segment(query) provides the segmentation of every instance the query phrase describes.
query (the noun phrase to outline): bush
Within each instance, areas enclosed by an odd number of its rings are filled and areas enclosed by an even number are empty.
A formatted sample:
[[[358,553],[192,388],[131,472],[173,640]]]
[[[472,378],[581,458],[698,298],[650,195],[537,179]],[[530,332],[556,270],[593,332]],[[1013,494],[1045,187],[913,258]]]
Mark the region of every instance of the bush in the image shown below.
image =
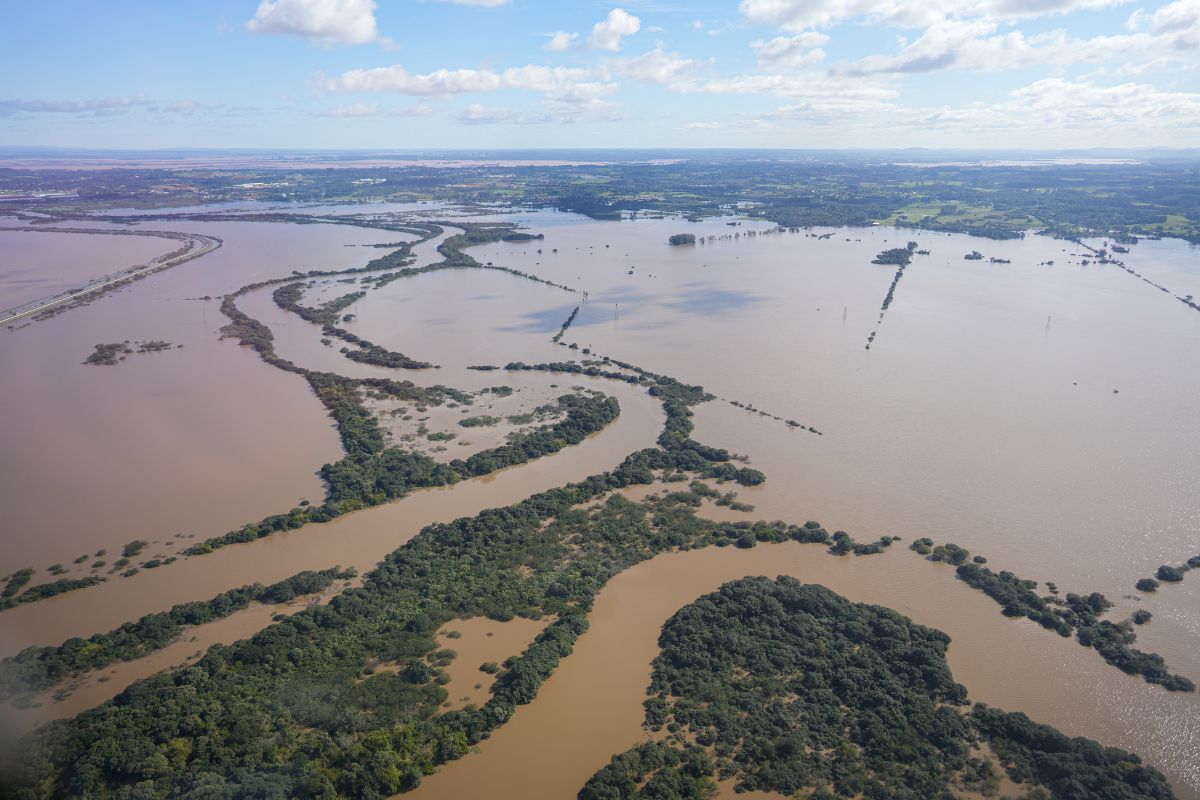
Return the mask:
[[[1156,572],[1156,576],[1160,581],[1169,582],[1178,582],[1183,580],[1184,576],[1184,571],[1176,567],[1168,565],[1161,565]]]
[[[149,543],[143,540],[135,540],[130,542],[123,547],[122,554],[123,557],[130,558],[137,556]]]
[[[1135,588],[1139,591],[1149,593],[1154,592],[1159,588],[1159,582],[1152,578],[1142,578],[1137,581]]]

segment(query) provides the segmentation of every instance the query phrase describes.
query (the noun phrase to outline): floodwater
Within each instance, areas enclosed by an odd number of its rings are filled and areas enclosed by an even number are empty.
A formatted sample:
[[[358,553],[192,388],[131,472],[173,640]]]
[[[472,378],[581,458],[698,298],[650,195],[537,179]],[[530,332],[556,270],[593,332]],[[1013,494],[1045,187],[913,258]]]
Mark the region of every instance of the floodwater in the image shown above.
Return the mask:
[[[438,647],[455,651],[456,655],[444,669],[451,680],[443,686],[449,693],[448,699],[443,705],[446,710],[461,709],[470,704],[483,705],[491,695],[491,688],[496,676],[480,669],[486,663],[502,665],[507,658],[520,655],[550,622],[550,618],[535,620],[517,617],[502,623],[482,616],[468,619],[453,620],[441,626],[437,634]]]
[[[169,554],[166,544],[178,533],[203,539],[323,495],[316,469],[341,455],[340,444],[325,411],[302,379],[265,366],[256,354],[218,336],[227,321],[214,301],[194,299],[222,294],[250,282],[299,270],[363,265],[381,251],[345,245],[394,241],[396,235],[341,226],[232,223],[178,223],[176,229],[218,235],[229,246],[153,275],[80,308],[14,331],[0,331],[0,362],[6,375],[20,377],[5,384],[5,412],[0,418],[5,463],[21,467],[6,470],[0,489],[9,535],[0,540],[0,575],[28,566],[40,569],[57,562],[69,567],[76,558],[105,548],[111,555],[132,539],[161,542],[152,554]],[[130,356],[115,366],[82,365],[96,343],[160,339],[184,348]],[[107,242],[110,237],[88,235],[63,240],[50,234],[28,234],[42,237],[50,248],[68,241],[68,254],[75,253],[78,239]],[[68,574],[87,574],[92,558]],[[139,242],[141,237],[111,237]]]
[[[1112,252],[1112,256],[1156,283],[1166,287],[1174,295],[1182,297],[1191,296],[1200,299],[1200,245],[1185,245],[1174,239],[1142,239],[1135,245],[1128,245],[1129,253],[1124,254]],[[1111,248],[1114,242],[1104,239],[1088,239],[1087,243],[1096,248]],[[1130,280],[1137,280],[1136,276],[1128,276]]]
[[[679,248],[665,247],[666,236],[681,231],[720,235],[722,224],[691,225],[675,219],[572,225],[553,215],[540,255],[526,243],[487,246],[476,257],[580,286],[590,297],[564,340],[702,385],[723,399],[696,407],[696,439],[750,455],[770,479],[760,487],[739,492],[762,519],[815,520],[865,540],[884,534],[954,541],[990,558],[993,566],[1080,592],[1101,591],[1118,603],[1114,617],[1144,606],[1156,616],[1140,633],[1140,646],[1163,654],[1176,672],[1200,678],[1200,585],[1185,582],[1141,599],[1131,597],[1136,579],[1200,552],[1200,421],[1192,411],[1200,400],[1200,376],[1188,366],[1200,350],[1200,314],[1111,265],[1081,264],[1090,254],[1072,243],[1039,238],[1003,242],[884,228],[832,230],[826,240],[800,234],[769,234]],[[1174,747],[1200,741],[1198,696],[1150,692],[1153,708],[1106,684],[1093,686],[1103,711],[1092,713],[1093,701],[1034,715],[1047,722],[1138,750],[1180,779],[1200,787],[1200,778]],[[1124,261],[1183,294],[1197,269],[1196,249],[1176,240],[1136,244]],[[881,323],[878,309],[896,270],[869,263],[875,253],[911,239],[932,253],[913,259]],[[727,403],[734,399],[824,432],[819,437]],[[1012,661],[1029,662],[1038,640],[1027,637]],[[1017,688],[1036,685],[1035,676],[1017,669]],[[1038,709],[1029,696],[1006,706]],[[983,262],[962,259],[972,249],[984,253]],[[1085,650],[1100,671],[1114,671]]]
[[[724,400],[737,400],[821,431],[820,437],[719,401],[696,407],[697,439],[747,454],[773,480],[742,494],[765,518],[814,518],[866,540],[884,534],[955,541],[1026,577],[1055,581],[1069,591],[1101,591],[1118,600],[1162,562],[1178,562],[1200,550],[1200,419],[1191,411],[1200,400],[1200,374],[1189,368],[1200,349],[1200,314],[1111,265],[1080,266],[1076,244],[1037,237],[1004,242],[882,228],[840,230],[824,241],[798,234],[774,234],[681,248],[664,246],[669,232],[721,230],[674,219],[548,227],[542,256],[520,243],[482,247],[476,257],[579,285],[591,295],[564,340],[703,386]],[[896,270],[869,263],[875,253],[911,238],[933,251],[908,267],[881,323],[878,309]],[[1195,258],[1196,248],[1165,240],[1143,256],[1138,244],[1125,260],[1134,268],[1167,269]],[[1200,628],[1192,627],[1187,665],[1200,675]],[[1182,594],[1172,588],[1147,601],[1156,613]],[[963,261],[971,249],[1012,264]],[[870,351],[864,348],[871,331],[878,331]],[[557,347],[559,359],[577,354]]]
[[[470,365],[488,364],[501,366],[516,359],[532,363],[549,359],[566,359],[567,352],[548,341],[579,301],[574,294],[500,271],[472,269],[449,269],[394,281],[382,289],[369,291],[365,297],[345,310],[356,318],[339,326],[391,350],[438,365],[436,370],[394,370],[351,362],[338,352],[345,345],[335,340],[330,348],[320,344],[320,328],[278,308],[271,298],[273,286],[249,293],[238,300],[240,309],[272,327],[277,354],[314,369],[332,370],[351,377],[392,377],[424,384],[439,383],[469,390],[495,384],[515,385],[520,376],[498,372],[485,373],[464,369]],[[334,283],[334,288],[319,297],[327,299],[359,289],[354,285]],[[569,376],[558,376],[549,382],[570,383]]]
[[[125,621],[187,601],[207,599],[223,591],[257,581],[268,585],[303,570],[353,566],[362,573],[374,567],[385,555],[405,543],[427,525],[473,515],[484,509],[509,505],[533,494],[615,468],[629,452],[652,446],[664,420],[660,405],[641,388],[600,384],[622,404],[618,419],[580,444],[525,464],[450,486],[416,490],[403,500],[342,516],[326,524],[310,526],[251,542],[219,549],[213,553],[98,586],[0,612],[0,656],[9,655],[30,644],[55,644],[73,636],[87,636],[117,627]],[[254,632],[257,628],[241,630],[241,637]]]
[[[369,399],[365,404],[377,418],[389,444],[425,454],[437,461],[445,463],[506,444],[510,436],[525,433],[561,420],[566,413],[534,413],[541,407],[552,404],[561,391],[551,389],[547,386],[540,391],[516,390],[506,397],[480,396],[472,406],[448,402],[419,411],[411,401]]]
[[[11,308],[82,286],[92,279],[147,263],[156,257],[176,250],[182,243],[170,239],[144,236],[98,235],[48,232],[45,228],[37,227],[24,230],[0,230],[0,308]],[[0,217],[0,226],[7,223]]]
[[[67,366],[61,356],[27,364],[30,377],[78,375],[79,391],[66,398],[83,407],[97,404],[97,384],[109,378],[114,391],[143,392],[161,378],[177,383],[160,407],[112,403],[98,433],[107,433],[115,423],[129,426],[120,444],[85,437],[70,462],[47,457],[43,481],[29,468],[17,473],[3,491],[12,491],[10,505],[43,535],[7,539],[3,545],[11,567],[55,561],[70,565],[72,555],[105,545],[114,555],[122,544],[140,535],[154,543],[145,556],[167,555],[191,542],[172,538],[173,531],[186,530],[188,538],[212,535],[292,506],[302,497],[319,498],[322,490],[313,473],[320,464],[341,457],[333,425],[301,380],[264,365],[252,351],[216,339],[216,331],[226,320],[207,304],[177,303],[174,310],[208,309],[212,316],[193,332],[200,344],[176,351],[135,356],[115,367]],[[623,413],[610,427],[569,451],[450,488],[422,491],[381,513],[367,512],[249,545],[260,547],[287,540],[269,557],[257,558],[243,545],[39,603],[22,606],[0,615],[0,653],[108,630],[129,619],[185,601],[202,599],[254,580],[267,582],[336,563],[365,570],[428,524],[512,503],[532,494],[615,467],[629,452],[652,445],[661,425],[661,408],[643,389],[584,378],[568,385],[603,390],[621,400]],[[187,297],[228,291],[244,283],[298,269],[360,264],[379,253],[373,248],[347,247],[339,235],[354,228],[243,223],[188,223],[203,231],[216,230],[229,242],[234,233],[249,229],[269,238],[261,246],[279,248],[281,236],[318,232],[336,239],[322,249],[310,241],[306,259],[286,260],[264,276],[262,267],[211,277],[209,284],[170,288]],[[338,368],[346,374],[396,375],[395,371],[355,364],[319,344],[317,327],[283,317],[278,331],[282,354],[314,368]],[[567,382],[537,372],[513,376],[464,370],[460,364],[451,382],[443,369],[411,374],[415,378],[473,389],[504,383],[523,396],[550,398],[568,390]],[[73,322],[97,317],[112,325],[121,308],[100,302],[14,334],[10,340],[63,348]],[[224,427],[233,425],[250,440],[239,447],[265,456],[265,465],[248,458],[209,465],[203,459],[209,435],[226,452],[221,429],[196,429],[199,411],[213,412]],[[162,475],[131,475],[140,441],[153,451],[162,445],[160,428],[190,438],[174,452],[200,455],[194,474],[191,457],[171,460]],[[250,379],[271,378],[264,397],[235,391],[240,381],[198,383],[192,371],[233,363]],[[166,323],[155,304],[171,303],[173,295],[152,289],[133,336],[152,338],[150,323]],[[68,495],[86,502],[68,508],[39,506],[32,502],[46,488],[79,479]],[[102,488],[91,485],[112,472],[95,465],[90,472],[77,462],[84,457],[104,458],[119,452],[124,476]],[[13,427],[12,447],[28,446],[22,456],[37,466],[38,440],[6,414],[3,424]],[[222,473],[232,491],[223,498],[196,481],[196,476],[212,479],[205,468]],[[315,442],[328,447],[311,455],[288,453],[285,444]],[[291,331],[305,335],[310,354],[287,351]],[[437,239],[415,248],[419,264],[433,260]],[[210,358],[188,358],[168,367],[155,361],[202,351],[207,346]],[[234,263],[243,267],[268,256],[249,247]],[[262,428],[280,421],[286,429],[276,442],[263,436]],[[143,438],[136,434],[154,411],[165,417]],[[279,314],[265,289],[240,300],[254,314],[253,299],[262,298]],[[288,494],[263,497],[270,479],[288,490]],[[96,573],[93,556],[67,574]],[[40,413],[32,398],[39,386],[29,389],[28,413]],[[166,496],[158,497],[148,487],[156,476]],[[491,273],[516,286],[526,282],[501,273]],[[195,403],[196,411],[181,416],[180,403]],[[96,528],[107,527],[122,533],[101,538]],[[54,337],[35,335],[55,325]],[[291,403],[299,410],[279,421]],[[180,343],[178,319],[171,341]],[[332,365],[306,355],[332,357]],[[67,431],[77,440],[90,431]],[[158,509],[162,521],[146,518]],[[122,291],[113,301],[134,296]]]
[[[279,354],[307,367],[473,390],[503,384],[536,398],[579,385],[618,395],[623,415],[609,429],[558,455],[447,489],[419,491],[399,502],[0,614],[0,653],[110,629],[129,619],[256,580],[266,582],[337,563],[367,569],[429,522],[467,515],[609,468],[656,436],[662,414],[642,389],[570,376],[465,370],[470,364],[532,363],[586,357],[549,341],[577,305],[582,309],[562,341],[707,387],[719,400],[696,407],[696,439],[749,455],[769,482],[738,494],[757,509],[745,518],[816,520],[866,541],[884,534],[957,541],[1002,568],[1076,592],[1102,591],[1119,604],[1113,616],[1144,606],[1155,614],[1138,639],[1183,674],[1200,679],[1200,580],[1165,587],[1154,596],[1131,598],[1136,579],[1200,552],[1200,434],[1199,313],[1114,266],[1095,264],[1079,245],[1037,237],[1003,242],[885,227],[773,234],[763,223],[664,219],[598,222],[552,211],[512,214],[546,239],[474,248],[473,256],[578,289],[585,297],[497,271],[449,270],[396,281],[355,303],[347,329],[440,369],[400,372],[351,362],[320,340],[320,329],[275,307],[269,288],[241,297],[238,305],[273,329]],[[7,389],[14,413],[0,419],[10,469],[0,493],[17,536],[0,541],[0,571],[60,562],[135,538],[158,539],[155,555],[176,535],[211,536],[322,493],[313,471],[341,454],[330,421],[304,384],[215,335],[225,321],[212,302],[186,300],[297,270],[361,265],[382,251],[345,245],[395,241],[398,234],[339,226],[157,221],[152,226],[222,236],[225,247],[88,306],[0,337],[0,362],[22,381]],[[733,577],[785,571],[856,599],[885,604],[954,636],[950,663],[973,697],[1145,755],[1192,798],[1200,784],[1200,701],[1123,676],[1091,651],[1001,614],[996,603],[956,582],[950,569],[927,563],[901,546],[884,556],[838,560],[801,546],[663,556],[614,580],[598,601],[591,630],[530,705],[472,755],[428,779],[419,792],[451,797],[454,786],[493,786],[500,799],[534,774],[570,797],[606,759],[640,739],[641,699],[659,625],[679,607]],[[1198,286],[1196,248],[1166,240],[1133,245],[1124,262],[1183,296]],[[183,350],[132,356],[116,367],[80,367],[95,342],[155,338],[186,345]],[[876,253],[912,239],[931,251],[906,269],[882,321],[879,309],[896,269],[869,263]],[[250,614],[233,617],[212,641],[230,641],[262,627]],[[668,247],[667,236],[684,231],[717,238],[693,247]],[[313,291],[325,298],[358,288],[326,281]],[[641,596],[643,613],[621,613],[617,598]],[[436,241],[418,247],[419,265],[435,259]],[[782,420],[733,406],[736,399]],[[637,595],[639,579],[661,595]],[[787,427],[790,418],[823,434]]]
[[[336,582],[320,594],[300,596],[284,604],[251,603],[249,607],[225,618],[201,625],[188,627],[176,641],[139,659],[115,663],[105,668],[89,672],[53,687],[35,699],[30,708],[18,709],[10,705],[0,706],[0,733],[18,734],[51,720],[69,718],[115,697],[132,683],[167,669],[194,662],[213,645],[234,642],[268,626],[279,616],[289,616],[307,608],[313,602],[326,602],[346,587],[362,583],[360,579]]]
[[[953,640],[947,656],[956,679],[968,686],[972,700],[1028,714],[1041,722],[1053,721],[1069,734],[1095,736],[1096,729],[1106,727],[1109,708],[1096,703],[1096,696],[1118,699],[1120,710],[1170,711],[1163,691],[1107,667],[1088,650],[1028,623],[1005,619],[992,601],[955,580],[951,568],[938,568],[898,548],[878,556],[833,558],[819,546],[792,543],[750,549],[712,548],[662,555],[618,575],[597,595],[588,630],[539,691],[538,697],[464,759],[445,765],[406,797],[436,800],[474,796],[483,785],[494,800],[554,800],[575,795],[587,779],[613,756],[645,740],[643,703],[661,626],[675,611],[726,582],[748,575],[786,575],[827,587],[855,601],[888,605],[920,623],[949,632]],[[1137,715],[1126,735],[1104,738],[1105,743],[1143,752],[1158,746],[1170,747],[1174,758],[1166,765],[1182,799],[1200,797],[1185,781],[1195,782],[1200,746],[1195,728],[1175,727],[1173,741],[1162,741],[1155,721]],[[1020,661],[1003,655],[1021,653]]]

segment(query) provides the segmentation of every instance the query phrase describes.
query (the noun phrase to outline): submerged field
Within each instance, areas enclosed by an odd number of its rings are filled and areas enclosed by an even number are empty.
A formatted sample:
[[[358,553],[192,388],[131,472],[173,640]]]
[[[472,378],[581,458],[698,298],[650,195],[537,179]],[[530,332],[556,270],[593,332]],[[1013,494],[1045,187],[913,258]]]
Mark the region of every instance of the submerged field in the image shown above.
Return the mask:
[[[294,616],[251,645],[211,651],[196,667],[158,677],[75,722],[44,728],[31,769],[96,788],[158,781],[157,789],[197,791],[201,774],[274,786],[322,797],[325,782],[279,765],[321,758],[331,792],[410,789],[425,771],[417,796],[456,797],[483,784],[494,797],[565,797],[648,734],[639,728],[660,626],[679,609],[737,577],[790,575],[949,633],[947,662],[974,699],[1137,754],[1167,775],[1178,797],[1200,797],[1200,703],[1195,692],[1171,692],[1107,665],[1098,653],[1025,620],[1005,619],[998,604],[907,548],[917,538],[955,542],[1000,569],[1074,593],[1106,595],[1113,623],[1146,609],[1135,646],[1162,655],[1172,672],[1200,680],[1200,577],[1137,592],[1136,581],[1200,553],[1197,470],[1200,313],[1178,299],[1200,285],[1195,248],[1178,241],[1139,242],[1114,265],[1080,243],[1034,235],[1003,241],[885,226],[783,230],[757,219],[657,216],[602,222],[563,212],[458,213],[449,208],[382,205],[294,209],[319,220],[169,216],[132,225],[220,236],[222,249],[62,315],[2,332],[0,354],[13,380],[1,424],[11,470],[0,490],[12,536],[0,543],[0,576],[34,569],[24,588],[68,578],[106,581],[0,611],[0,656],[108,631],[130,621],[245,586],[338,566],[380,574],[299,594],[277,610]],[[215,621],[183,624],[168,657],[134,649],[102,670],[82,668],[6,707],[12,732],[85,711],[164,667],[197,660],[203,647],[249,638],[270,622],[271,609],[252,604]],[[172,694],[191,679],[248,721],[228,750],[190,751],[188,724],[163,711],[163,731],[150,734],[138,713],[178,702]],[[827,556],[825,543],[766,533],[740,538],[756,519],[801,526],[812,518],[861,542],[900,537],[880,554]],[[81,736],[111,737],[116,730],[160,737],[129,763],[81,761]],[[615,398],[621,413],[568,435],[565,397]],[[133,354],[109,367],[81,364],[98,342],[165,341],[184,348]],[[548,491],[553,498],[508,527],[462,520]],[[66,259],[78,244],[49,234],[34,261],[0,261],[5,274]],[[481,646],[471,617],[522,618],[505,646]],[[285,636],[314,637],[310,679],[276,678],[304,661],[277,644]],[[280,519],[201,555],[197,544],[279,513]],[[871,263],[878,254],[914,240],[921,251],[906,268]],[[456,660],[446,632],[465,616],[463,658],[487,658],[497,670]],[[508,222],[541,239],[460,236]],[[601,474],[619,476],[563,499],[554,489]],[[334,690],[358,710],[341,720],[329,708]],[[912,214],[956,220],[950,209],[913,207]],[[367,777],[371,748],[393,760]],[[679,424],[692,439],[726,455],[680,445]],[[645,522],[611,496],[644,502]],[[668,246],[675,233],[694,233],[697,245]],[[512,363],[557,366],[557,371],[505,369]],[[625,459],[658,444],[648,464]],[[354,637],[330,633],[339,614]],[[246,320],[221,338],[235,311]],[[579,724],[583,708],[604,721]]]

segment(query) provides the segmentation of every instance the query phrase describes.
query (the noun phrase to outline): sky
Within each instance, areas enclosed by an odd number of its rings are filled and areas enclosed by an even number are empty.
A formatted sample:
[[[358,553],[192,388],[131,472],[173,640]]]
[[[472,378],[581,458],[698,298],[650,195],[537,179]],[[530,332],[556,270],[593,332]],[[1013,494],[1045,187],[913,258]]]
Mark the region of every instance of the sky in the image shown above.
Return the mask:
[[[466,149],[571,147],[962,148],[1200,147],[1200,0],[739,0],[621,0],[209,0],[183,3],[155,0],[5,0],[0,36],[0,146],[127,148]]]

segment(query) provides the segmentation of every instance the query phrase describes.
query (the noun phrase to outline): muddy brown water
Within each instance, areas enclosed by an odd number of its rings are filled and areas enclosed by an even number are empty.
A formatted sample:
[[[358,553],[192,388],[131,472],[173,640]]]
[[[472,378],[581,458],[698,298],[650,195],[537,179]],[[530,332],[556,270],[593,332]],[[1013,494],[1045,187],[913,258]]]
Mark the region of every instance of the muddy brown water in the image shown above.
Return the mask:
[[[476,389],[500,383],[536,391],[581,384],[619,394],[622,386],[541,375],[468,372],[466,364],[547,361],[583,356],[547,341],[576,305],[582,310],[564,340],[704,386],[722,399],[696,408],[697,439],[749,455],[770,480],[739,498],[758,506],[752,517],[818,521],[866,540],[884,534],[952,540],[988,557],[993,567],[1118,600],[1117,618],[1139,605],[1155,612],[1138,641],[1185,675],[1200,678],[1200,580],[1133,599],[1135,579],[1199,551],[1200,376],[1186,367],[1200,350],[1200,314],[1112,266],[1082,263],[1084,251],[1072,243],[1035,237],[1005,242],[883,228],[832,230],[825,240],[799,234],[744,235],[765,225],[659,219],[598,223],[564,213],[518,214],[547,237],[540,242],[489,244],[472,255],[588,291],[588,299],[497,272],[453,270],[395,282],[355,304],[351,331],[393,349],[443,366],[417,375],[351,363],[321,342],[318,328],[277,310],[267,289],[241,298],[241,307],[272,326],[280,354],[310,367]],[[395,240],[396,235],[340,226],[155,222],[154,226],[220,235],[223,249],[58,318],[0,337],[0,359],[10,373],[29,377],[6,388],[13,413],[0,418],[10,469],[0,493],[17,533],[0,541],[0,570],[63,561],[132,539],[215,534],[321,494],[313,470],[340,455],[335,432],[307,387],[214,334],[225,321],[214,304],[185,300],[291,271],[361,264],[381,251],[345,245]],[[1200,709],[1195,696],[1171,695],[1121,675],[1088,650],[1001,615],[996,605],[909,552],[847,562],[814,555],[807,577],[854,598],[884,603],[952,634],[951,663],[974,697],[1143,754],[1170,774],[1186,797],[1200,784]],[[576,449],[486,480],[414,495],[402,502],[0,615],[0,651],[108,629],[130,618],[248,582],[341,563],[369,566],[429,521],[466,514],[614,466],[625,453],[652,442],[661,416],[641,392],[630,393],[617,425]],[[1136,245],[1125,262],[1182,294],[1196,284],[1196,249],[1166,241]],[[131,357],[116,368],[77,366],[95,342],[163,337],[185,349]],[[575,767],[569,797],[598,765],[637,738],[643,681],[621,696],[638,714]],[[933,251],[907,268],[882,324],[878,309],[896,270],[868,263],[876,253],[912,238]],[[512,727],[544,705],[566,715],[586,697],[550,694],[557,672],[534,704],[519,711]],[[487,752],[512,726],[421,789],[482,764],[476,785],[488,785]],[[666,600],[661,619],[733,574],[717,571]],[[823,430],[821,437],[727,404],[737,400]],[[685,230],[728,238],[689,248],[668,248],[666,236]],[[581,657],[593,628],[561,669],[601,670]],[[249,635],[260,621],[248,619],[221,636]],[[965,262],[970,249],[1013,263]],[[714,561],[746,555],[713,550]],[[652,633],[641,666],[654,654]]]
[[[1112,705],[1128,710],[1138,706],[1162,713],[1170,708],[1163,691],[1111,670],[1081,646],[1024,623],[1015,623],[999,614],[993,602],[954,580],[952,570],[938,568],[902,550],[861,558],[827,556],[821,546],[787,543],[750,549],[714,548],[662,555],[618,575],[597,595],[590,628],[528,706],[519,707],[513,719],[461,760],[446,765],[406,796],[430,800],[476,796],[484,786],[496,800],[558,800],[575,795],[584,782],[612,757],[644,740],[642,705],[661,626],[675,611],[728,581],[749,575],[786,575],[825,586],[853,600],[888,605],[920,623],[947,631],[953,639],[948,656],[955,678],[967,685],[972,699],[1030,715],[1045,723],[1051,716],[1068,734],[1096,736],[1095,730],[1105,728]],[[1183,799],[1200,796],[1185,784],[1200,755],[1200,744],[1186,727],[1174,731],[1173,751],[1172,776]],[[1162,732],[1145,719],[1125,735],[1101,737],[1105,743],[1145,752]]]
[[[114,664],[65,681],[36,697],[28,708],[16,708],[10,705],[0,705],[0,734],[18,735],[48,721],[69,718],[115,697],[135,681],[152,676],[164,670],[194,662],[213,645],[232,643],[268,626],[278,616],[295,614],[314,602],[326,602],[350,582],[339,582],[319,595],[308,595],[285,604],[255,604],[226,618],[202,625],[186,628],[180,638],[165,647],[139,659]]]
[[[338,564],[366,571],[429,524],[473,515],[484,509],[509,505],[533,494],[615,468],[629,452],[653,445],[663,423],[662,407],[641,388],[605,385],[605,389],[621,402],[622,412],[616,421],[578,445],[525,464],[446,487],[417,490],[402,500],[256,541],[225,548],[127,579],[113,580],[96,587],[21,606],[0,613],[0,654],[9,655],[26,646],[55,644],[73,636],[85,636],[115,628],[125,621],[187,601],[206,599],[228,589],[257,581],[267,585],[306,569],[321,569]],[[252,634],[258,628],[248,627],[240,635]]]
[[[152,237],[49,233],[39,228],[26,231],[0,230],[0,308],[14,307],[84,285],[92,279],[150,262],[154,258],[173,251],[181,244],[171,239]],[[10,222],[0,217],[0,225],[8,226]]]
[[[1059,585],[1065,591],[1102,591],[1116,602],[1115,619],[1143,606],[1156,616],[1140,630],[1139,647],[1164,654],[1173,669],[1196,679],[1200,671],[1200,585],[1184,583],[1145,597],[1132,596],[1136,579],[1200,551],[1200,420],[1188,411],[1200,398],[1198,373],[1180,368],[1200,349],[1200,314],[1111,265],[1097,265],[1079,245],[1037,237],[1007,242],[881,228],[836,230],[827,240],[786,233],[719,241],[692,248],[666,248],[665,236],[682,229],[720,231],[671,220],[576,225],[565,215],[552,214],[540,249],[512,243],[488,246],[476,256],[581,284],[591,295],[566,340],[705,386],[725,400],[739,400],[825,432],[819,437],[719,401],[696,407],[697,439],[750,455],[770,479],[761,487],[740,492],[762,518],[814,519],[866,540],[883,534],[952,540],[990,558],[993,567]],[[1164,769],[1189,793],[1200,785],[1195,748],[1200,738],[1200,701],[1195,694],[1147,693],[1078,647],[1118,683],[1098,685],[1076,705],[1042,703],[1029,694],[1021,706],[1050,724],[1136,749]],[[1128,264],[1185,293],[1198,271],[1197,248],[1166,240],[1124,256]],[[878,308],[895,270],[868,263],[875,253],[911,238],[932,251],[907,268],[882,323]],[[1012,264],[964,261],[970,249]],[[1029,645],[1011,650],[1011,660],[1029,660]],[[870,351],[863,347],[871,330],[878,333]],[[1028,675],[1012,691],[1037,684]]]
[[[122,545],[134,539],[168,541],[177,533],[211,536],[322,494],[315,469],[340,455],[340,445],[323,408],[301,380],[264,366],[255,354],[219,337],[218,329],[227,322],[215,302],[188,299],[222,294],[243,284],[289,271],[364,263],[381,251],[345,244],[389,241],[387,235],[340,226],[180,223],[179,228],[218,235],[231,246],[144,279],[88,305],[15,331],[0,331],[0,366],[17,380],[6,381],[0,436],[6,468],[0,490],[8,534],[0,540],[0,575],[27,566],[43,569],[56,561],[84,575],[71,561],[104,548],[110,565]],[[116,366],[83,366],[95,343],[163,339],[184,348],[130,356]],[[143,241],[140,237],[78,236],[89,241]],[[59,242],[53,234],[29,234],[53,245]]]
[[[452,650],[457,654],[444,669],[450,679],[444,686],[450,695],[443,707],[447,710],[461,709],[469,704],[483,705],[491,695],[491,688],[496,676],[479,669],[482,665],[489,662],[500,665],[507,659],[523,652],[550,622],[550,618],[534,620],[517,617],[504,622],[478,617],[453,620],[441,626],[437,634],[438,648]]]
[[[1005,242],[885,228],[839,230],[823,241],[799,234],[767,235],[682,248],[664,245],[669,231],[721,232],[747,229],[670,220],[573,224],[567,214],[529,216],[548,237],[536,243],[503,243],[480,248],[476,255],[587,289],[590,295],[565,340],[703,385],[724,399],[738,400],[822,430],[823,438],[750,419],[730,428],[728,415],[705,431],[704,422],[719,413],[717,403],[698,407],[701,435],[752,456],[769,475],[781,474],[792,504],[776,510],[804,513],[858,534],[949,537],[1025,574],[1121,594],[1164,561],[1181,559],[1200,546],[1200,419],[1188,411],[1200,397],[1200,376],[1185,367],[1200,348],[1200,314],[1110,265],[1081,266],[1078,244],[1037,237]],[[1200,250],[1177,241],[1136,244],[1126,260],[1156,274],[1200,272]],[[869,263],[875,253],[911,238],[933,251],[908,267],[882,323],[878,309],[896,270]],[[963,261],[962,254],[974,248],[1012,264]],[[536,307],[525,314],[532,325],[544,311]],[[878,335],[869,352],[864,344],[873,329]],[[559,358],[578,355],[557,347]],[[563,319],[573,303],[559,304]]]

